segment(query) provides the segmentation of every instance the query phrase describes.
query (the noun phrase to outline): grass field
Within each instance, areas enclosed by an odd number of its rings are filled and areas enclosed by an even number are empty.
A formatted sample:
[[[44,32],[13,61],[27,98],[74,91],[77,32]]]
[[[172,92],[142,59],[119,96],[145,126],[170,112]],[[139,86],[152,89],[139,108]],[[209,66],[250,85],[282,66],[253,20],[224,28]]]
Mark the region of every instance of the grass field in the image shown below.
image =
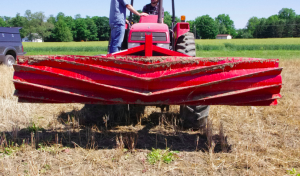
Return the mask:
[[[224,57],[229,56],[268,58],[280,58],[280,67],[283,67],[283,88],[281,93],[284,97],[279,100],[279,105],[271,107],[247,107],[211,106],[209,119],[212,123],[212,147],[208,147],[209,143],[206,135],[199,131],[184,130],[180,127],[180,123],[174,123],[173,119],[162,121],[157,117],[161,115],[160,110],[153,107],[149,108],[141,123],[134,117],[131,121],[127,119],[126,124],[104,124],[99,114],[94,114],[96,121],[88,120],[87,116],[91,113],[82,104],[40,104],[18,103],[17,98],[13,96],[14,88],[12,83],[13,69],[0,65],[0,175],[152,175],[258,175],[295,175],[300,173],[300,82],[300,51],[267,50],[265,51],[206,51],[198,52],[198,56],[209,57]],[[129,146],[126,142],[130,137],[135,138],[132,132],[138,135],[137,145],[133,151],[128,150]],[[156,163],[152,164],[153,158],[160,155],[173,156],[168,165],[163,159],[159,159]],[[176,119],[178,112],[178,106],[173,106],[170,115]],[[125,147],[120,144],[121,135],[124,139]],[[165,148],[180,152],[175,154]],[[81,52],[85,55],[94,55],[88,52]],[[222,141],[223,134],[227,137]],[[153,147],[156,152],[151,153]],[[161,150],[161,154],[155,154]]]
[[[295,45],[300,45],[300,38],[272,38],[268,39],[239,39],[225,40],[217,39],[219,40],[213,39],[203,39],[199,40],[199,39],[196,40],[196,44],[209,45],[223,45],[226,43],[234,44],[239,45],[252,45],[250,44],[257,45],[279,45],[283,44],[288,45],[297,44]]]
[[[300,38],[289,38],[287,39],[245,39],[223,40],[196,40],[197,48],[198,46],[197,55],[199,57],[252,57],[269,58],[288,59],[292,59],[299,58],[300,52]],[[27,55],[90,55],[107,54],[107,42],[51,42],[49,43],[23,43],[24,49],[27,53]]]

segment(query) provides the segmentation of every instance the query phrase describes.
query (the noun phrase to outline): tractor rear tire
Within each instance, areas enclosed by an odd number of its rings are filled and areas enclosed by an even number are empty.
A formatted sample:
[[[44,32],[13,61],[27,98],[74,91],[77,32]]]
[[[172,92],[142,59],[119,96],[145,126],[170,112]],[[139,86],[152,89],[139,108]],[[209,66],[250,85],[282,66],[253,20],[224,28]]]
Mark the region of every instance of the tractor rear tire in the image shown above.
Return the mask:
[[[180,108],[180,115],[183,121],[183,125],[185,128],[200,129],[204,129],[206,128],[207,120],[209,113],[209,106],[205,105],[195,106],[191,106],[181,105]],[[189,32],[185,33],[185,34],[178,38],[176,46],[176,51],[193,57],[196,57],[196,48],[194,34]]]
[[[176,51],[193,57],[196,57],[196,47],[195,43],[194,34],[189,32],[186,33],[180,37],[178,38],[176,46]]]

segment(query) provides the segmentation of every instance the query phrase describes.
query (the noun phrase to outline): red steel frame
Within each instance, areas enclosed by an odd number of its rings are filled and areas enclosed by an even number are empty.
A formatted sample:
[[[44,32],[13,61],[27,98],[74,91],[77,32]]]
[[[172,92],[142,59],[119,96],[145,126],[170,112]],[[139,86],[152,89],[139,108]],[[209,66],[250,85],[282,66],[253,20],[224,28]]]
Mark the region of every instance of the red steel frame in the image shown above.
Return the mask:
[[[153,56],[153,52],[155,52],[161,56],[179,56],[190,57],[190,56],[177,52],[159,47],[155,45],[153,45],[153,38],[152,34],[148,35],[146,33],[145,38],[145,45],[143,45],[132,48],[122,51],[112,54],[106,55],[109,56],[123,56],[130,55],[134,55],[137,53],[142,52],[146,53],[143,55],[148,56]]]
[[[14,83],[16,90],[15,95],[19,97],[19,102],[56,103],[75,103],[98,104],[133,104],[156,105],[166,104],[171,105],[179,105],[183,104],[190,105],[217,105],[262,106],[277,105],[277,98],[281,98],[280,92],[282,85],[281,70],[277,59],[238,58],[198,58],[192,57],[173,51],[158,47],[152,44],[152,35],[146,35],[146,40],[145,45],[119,52],[114,54],[103,56],[26,56],[18,57],[18,64],[14,65]],[[138,53],[142,53],[146,56],[134,56]]]

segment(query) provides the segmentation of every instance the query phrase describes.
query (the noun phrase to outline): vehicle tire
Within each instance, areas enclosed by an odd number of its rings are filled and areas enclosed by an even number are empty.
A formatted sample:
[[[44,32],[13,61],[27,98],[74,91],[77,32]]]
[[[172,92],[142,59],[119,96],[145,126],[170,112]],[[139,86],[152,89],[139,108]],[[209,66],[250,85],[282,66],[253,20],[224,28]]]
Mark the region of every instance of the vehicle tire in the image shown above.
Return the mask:
[[[5,57],[4,64],[8,66],[8,67],[12,67],[13,65],[13,63],[14,65],[16,61],[14,57],[15,56],[10,55],[6,55]]]
[[[180,108],[180,115],[183,121],[183,125],[185,128],[202,129],[206,128],[207,119],[209,114],[209,106],[205,105],[195,106],[189,106],[181,105]],[[194,35],[195,34],[188,32],[178,38],[176,45],[176,51],[190,56],[195,57],[196,55],[196,47],[195,42]]]
[[[195,57],[196,55],[196,47],[195,43],[194,34],[189,32],[186,33],[180,37],[178,39],[176,45],[176,51],[190,56]]]

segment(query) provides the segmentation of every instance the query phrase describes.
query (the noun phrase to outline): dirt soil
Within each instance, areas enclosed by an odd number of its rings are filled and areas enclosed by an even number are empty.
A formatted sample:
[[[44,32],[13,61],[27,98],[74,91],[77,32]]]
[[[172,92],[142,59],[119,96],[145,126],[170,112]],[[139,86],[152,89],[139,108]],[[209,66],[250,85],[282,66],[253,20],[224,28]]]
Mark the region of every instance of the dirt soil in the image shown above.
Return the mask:
[[[282,75],[284,84],[282,91],[283,98],[279,100],[279,105],[272,107],[246,107],[212,106],[209,119],[212,123],[208,130],[194,131],[187,129],[183,129],[178,106],[172,106],[168,112],[157,107],[147,107],[145,113],[143,108],[136,106],[130,106],[130,112],[127,106],[96,106],[77,104],[25,104],[17,103],[17,98],[12,96],[14,91],[12,82],[13,70],[1,65],[0,67],[0,175],[117,175],[287,175],[287,170],[295,169],[300,173],[300,106],[299,99],[300,81],[299,76],[300,60],[282,60],[279,65],[284,68]],[[179,151],[177,159],[169,164],[160,161],[154,164],[150,164],[147,159],[147,155],[151,152],[152,148],[164,150],[168,148],[173,151]]]

